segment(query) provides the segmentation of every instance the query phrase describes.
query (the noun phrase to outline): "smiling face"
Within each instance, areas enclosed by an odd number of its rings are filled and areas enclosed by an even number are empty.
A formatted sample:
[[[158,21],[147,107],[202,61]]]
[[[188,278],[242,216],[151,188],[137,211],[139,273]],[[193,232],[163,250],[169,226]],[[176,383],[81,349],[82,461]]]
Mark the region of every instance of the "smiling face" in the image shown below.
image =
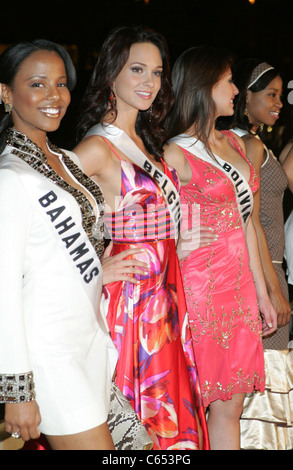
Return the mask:
[[[222,76],[218,82],[214,86],[212,90],[212,97],[215,103],[216,108],[215,117],[224,116],[228,116],[233,115],[234,111],[234,99],[238,92],[237,88],[233,82],[231,69],[229,68]]]
[[[246,103],[249,121],[252,124],[254,129],[257,129],[261,123],[273,126],[279,117],[279,114],[283,105],[281,101],[282,89],[282,80],[278,75],[269,83],[265,89],[254,93],[248,90]]]
[[[23,61],[16,75],[11,87],[5,86],[6,102],[12,103],[12,117],[15,129],[25,134],[33,140],[37,141],[36,136],[40,131],[44,133],[55,131],[59,127],[61,120],[64,116],[70,101],[70,93],[67,87],[67,79],[64,62],[58,54],[52,51],[40,50],[33,53]]]
[[[116,78],[112,86],[113,90],[115,94],[118,112],[125,111],[132,109],[141,110],[147,110],[155,99],[161,87],[161,78],[163,66],[159,49],[154,44],[146,42],[147,43],[136,43],[131,46],[128,59],[121,71]]]

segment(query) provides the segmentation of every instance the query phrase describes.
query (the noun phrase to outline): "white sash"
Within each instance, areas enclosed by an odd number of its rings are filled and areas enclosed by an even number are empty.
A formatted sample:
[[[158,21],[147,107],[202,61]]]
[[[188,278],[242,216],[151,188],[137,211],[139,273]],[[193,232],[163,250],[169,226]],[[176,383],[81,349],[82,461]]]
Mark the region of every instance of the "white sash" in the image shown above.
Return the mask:
[[[40,175],[26,163],[19,160],[19,162],[14,162],[13,166],[14,170],[19,170],[18,174],[32,202],[47,225],[52,235],[57,242],[74,275],[79,279],[93,307],[95,312],[99,312],[99,308],[102,288],[102,266],[94,248],[82,226],[80,210],[75,200],[73,204],[70,199],[74,198],[62,188]],[[109,332],[102,315],[98,314],[97,319],[101,328],[104,332]]]
[[[208,153],[203,143],[194,137],[185,134],[181,134],[171,139],[170,142],[176,143],[178,146],[182,147],[194,155],[211,164],[220,170],[225,172],[233,184],[237,203],[242,222],[243,228],[245,228],[253,209],[253,195],[250,187],[246,179],[232,164],[222,160],[219,156],[215,155],[216,160],[213,159]]]
[[[180,224],[182,216],[180,198],[179,192],[169,177],[165,173],[160,171],[156,165],[152,163],[140,149],[136,145],[128,135],[122,130],[110,124],[105,124],[103,125],[99,124],[94,126],[87,132],[86,136],[95,135],[99,135],[108,139],[138,166],[151,175],[161,189],[169,210],[172,221],[175,228],[176,235],[175,236],[177,240],[180,228]]]

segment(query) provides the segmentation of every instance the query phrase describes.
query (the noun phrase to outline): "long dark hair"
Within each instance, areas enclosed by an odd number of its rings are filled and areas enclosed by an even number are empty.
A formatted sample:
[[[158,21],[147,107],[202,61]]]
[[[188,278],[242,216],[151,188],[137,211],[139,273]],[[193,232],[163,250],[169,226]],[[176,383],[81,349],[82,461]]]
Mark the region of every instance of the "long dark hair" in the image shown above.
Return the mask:
[[[75,68],[68,52],[61,46],[48,40],[39,39],[31,42],[22,42],[9,47],[0,55],[0,83],[1,83],[13,88],[14,80],[23,61],[33,53],[39,50],[46,50],[55,52],[60,56],[64,63],[67,77],[67,84],[70,91],[73,90],[76,83],[76,73]],[[5,146],[6,138],[6,132],[8,128],[13,126],[12,118],[10,114],[6,114],[0,121],[0,153],[2,152]]]
[[[173,108],[166,121],[166,129],[168,138],[184,133],[193,126],[194,130],[194,134],[208,149],[208,139],[214,124],[215,114],[215,104],[212,98],[212,88],[221,78],[228,68],[232,66],[233,58],[231,53],[223,49],[219,49],[211,46],[200,46],[190,48],[181,54],[176,61],[172,71],[172,83],[175,96],[175,100]]]
[[[102,122],[107,112],[107,107],[110,97],[111,84],[116,78],[122,69],[129,57],[130,49],[133,44],[149,42],[155,45],[159,50],[162,58],[163,68],[161,87],[156,98],[153,103],[151,110],[145,111],[139,111],[136,123],[136,132],[142,139],[147,150],[158,159],[163,156],[163,144],[165,140],[165,136],[164,129],[162,124],[172,105],[173,101],[173,95],[170,77],[170,71],[167,45],[164,37],[160,34],[148,28],[140,26],[122,26],[114,29],[108,36],[103,44],[91,78],[81,104],[81,109],[79,122],[77,128],[77,137],[80,141],[89,129],[94,125]]]
[[[252,126],[249,122],[248,117],[245,112],[246,108],[246,102],[248,87],[251,92],[254,93],[264,90],[273,79],[281,75],[276,68],[270,69],[266,72],[250,87],[249,86],[253,72],[259,64],[260,64],[264,61],[256,58],[249,58],[245,59],[241,59],[235,63],[232,70],[234,82],[240,93],[234,98],[234,116],[220,117],[217,122],[217,129],[224,129],[239,128],[250,132]]]

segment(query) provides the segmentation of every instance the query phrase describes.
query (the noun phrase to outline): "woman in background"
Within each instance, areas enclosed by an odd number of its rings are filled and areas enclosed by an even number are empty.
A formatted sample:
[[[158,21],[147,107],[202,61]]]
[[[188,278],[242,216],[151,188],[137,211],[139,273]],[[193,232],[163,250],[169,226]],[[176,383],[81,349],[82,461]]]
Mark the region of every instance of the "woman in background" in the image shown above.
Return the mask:
[[[276,449],[289,449],[293,447],[292,420],[290,409],[290,391],[293,378],[292,373],[292,361],[288,350],[289,336],[289,324],[291,311],[287,283],[282,265],[284,253],[284,229],[283,200],[284,192],[288,185],[287,175],[277,159],[261,140],[261,131],[265,125],[272,126],[277,122],[283,105],[281,100],[283,83],[279,72],[269,64],[259,59],[247,59],[237,62],[233,68],[233,78],[240,94],[235,98],[235,112],[228,125],[244,142],[248,159],[252,162],[260,181],[260,191],[255,192],[252,218],[258,240],[259,249],[268,293],[278,316],[278,329],[271,335],[263,339],[266,370],[266,394],[253,394],[246,397],[241,423],[241,448]],[[277,408],[277,413],[270,411]]]
[[[216,119],[220,116],[233,115],[234,101],[238,91],[232,80],[230,56],[224,50],[207,47],[194,47],[184,52],[176,61],[172,74],[172,78],[175,95],[175,104],[167,120],[167,129],[170,140],[165,151],[165,160],[177,169],[182,184],[180,193],[182,202],[188,208],[182,227],[192,232],[197,224],[210,228],[214,238],[207,247],[201,244],[195,249],[186,241],[185,250],[180,250],[181,266],[195,356],[198,366],[200,383],[205,407],[209,407],[208,426],[211,449],[240,449],[240,429],[239,420],[242,410],[245,394],[256,389],[262,391],[264,387],[264,361],[261,335],[272,333],[276,327],[276,315],[267,295],[253,225],[250,217],[253,205],[253,193],[258,189],[258,183],[253,167],[247,159],[241,142],[230,132],[221,133],[215,129]],[[193,217],[194,207],[199,209],[198,217]],[[263,321],[263,329],[259,313],[259,307]]]

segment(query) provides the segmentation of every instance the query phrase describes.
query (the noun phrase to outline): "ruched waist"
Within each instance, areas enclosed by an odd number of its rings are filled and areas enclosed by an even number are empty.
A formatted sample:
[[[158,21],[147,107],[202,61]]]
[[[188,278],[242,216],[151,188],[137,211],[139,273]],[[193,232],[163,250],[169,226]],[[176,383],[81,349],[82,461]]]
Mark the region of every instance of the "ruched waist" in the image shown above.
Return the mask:
[[[112,213],[106,213],[104,219],[112,239],[116,242],[129,242],[131,243],[162,240],[168,238],[175,238],[175,231],[168,209],[164,206],[154,208],[151,204],[147,209],[137,205]]]

